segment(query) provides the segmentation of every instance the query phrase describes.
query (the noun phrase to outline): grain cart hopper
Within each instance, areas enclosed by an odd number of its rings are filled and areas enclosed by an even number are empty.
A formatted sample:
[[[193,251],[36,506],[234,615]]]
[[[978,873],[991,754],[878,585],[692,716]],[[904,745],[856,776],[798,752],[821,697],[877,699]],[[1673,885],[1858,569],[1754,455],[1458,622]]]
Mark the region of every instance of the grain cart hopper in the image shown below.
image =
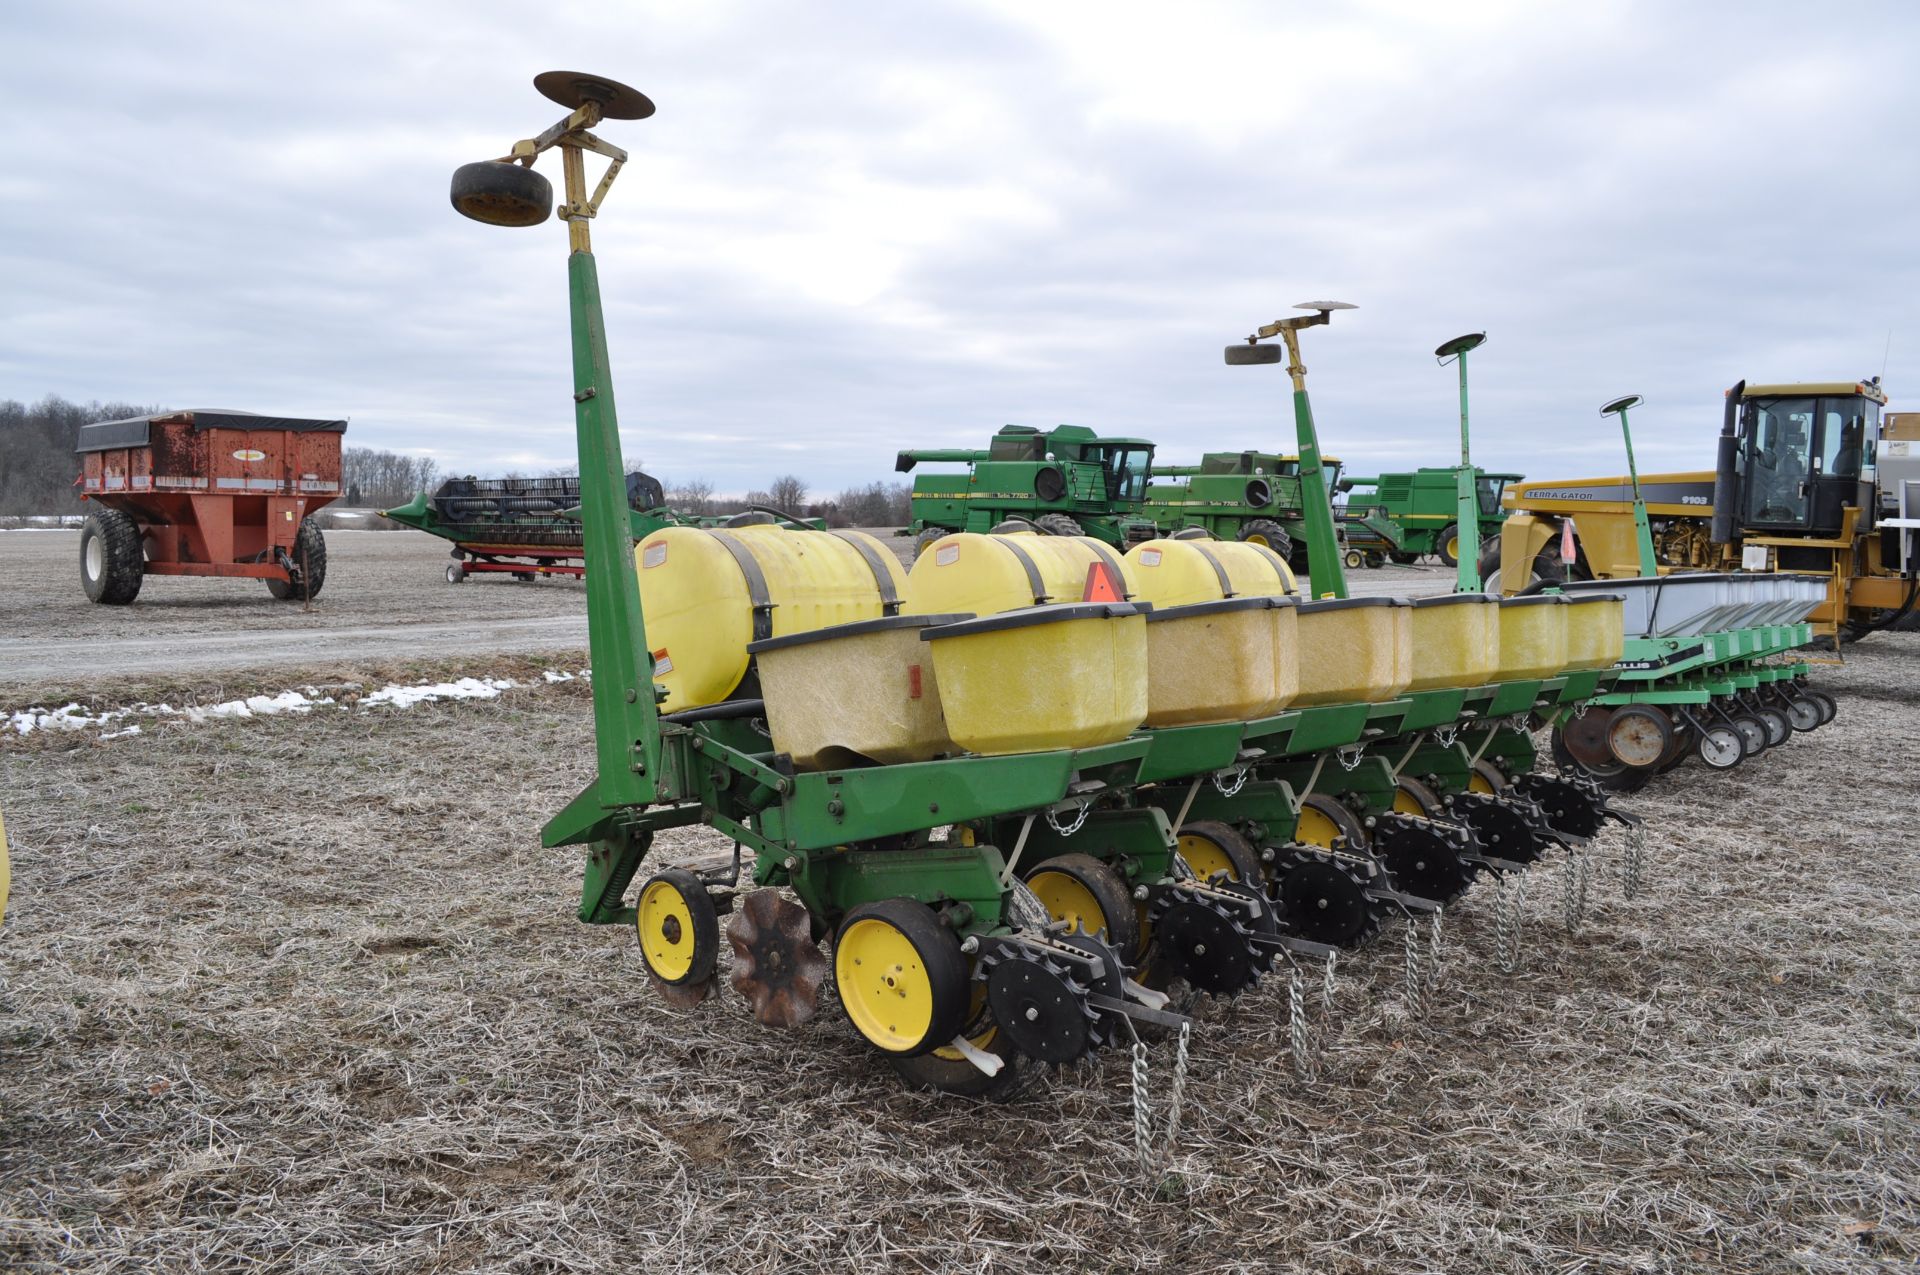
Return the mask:
[[[198,409],[87,424],[79,429],[80,496],[96,506],[83,526],[80,556],[82,585],[93,602],[122,606],[135,600],[147,575],[260,578],[276,599],[305,600],[318,595],[326,576],[325,539],[309,516],[340,496],[342,420],[313,420]]]
[[[1909,457],[1907,443],[1883,442],[1881,412],[1887,397],[1876,380],[1754,385],[1741,382],[1727,391],[1715,470],[1646,475],[1642,483],[1658,565],[1662,571],[1776,571],[1828,577],[1829,598],[1808,617],[1818,634],[1855,638],[1905,621],[1920,598],[1920,541],[1913,530],[1885,523],[1898,510],[1903,478],[1920,478],[1920,457]],[[1508,487],[1504,500],[1510,512],[1498,546],[1482,563],[1483,573],[1511,595],[1538,578],[1613,579],[1641,574],[1628,477],[1526,482]],[[1574,563],[1563,567],[1556,549],[1567,526],[1573,526]]]
[[[1044,432],[1030,426],[1006,425],[995,434],[987,449],[911,449],[898,452],[895,470],[906,474],[922,463],[965,464],[965,472],[920,473],[913,481],[910,524],[903,534],[916,536],[916,549],[952,531],[985,532],[1009,520],[1020,520],[1050,535],[1090,535],[1114,546],[1134,543],[1156,535],[1155,525],[1139,516],[1153,455],[1153,443],[1137,438],[1102,438],[1083,426],[1061,425]]]

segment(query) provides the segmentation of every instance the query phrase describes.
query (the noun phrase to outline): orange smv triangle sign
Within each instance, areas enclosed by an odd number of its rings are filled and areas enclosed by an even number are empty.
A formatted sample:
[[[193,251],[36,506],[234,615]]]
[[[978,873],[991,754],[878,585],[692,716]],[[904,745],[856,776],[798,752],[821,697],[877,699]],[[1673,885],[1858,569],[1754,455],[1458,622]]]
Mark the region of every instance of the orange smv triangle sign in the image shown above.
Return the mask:
[[[1103,560],[1090,564],[1083,593],[1083,602],[1120,602],[1126,600],[1110,565]]]

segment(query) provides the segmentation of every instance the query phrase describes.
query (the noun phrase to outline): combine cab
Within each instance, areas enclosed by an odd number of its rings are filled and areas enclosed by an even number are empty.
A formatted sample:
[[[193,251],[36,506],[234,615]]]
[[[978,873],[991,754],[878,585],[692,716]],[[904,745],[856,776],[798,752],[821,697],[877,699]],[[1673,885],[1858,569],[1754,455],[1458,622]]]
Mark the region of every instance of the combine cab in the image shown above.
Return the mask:
[[[1809,616],[1817,632],[1852,639],[1900,622],[1913,612],[1918,586],[1914,528],[1900,525],[1920,510],[1920,453],[1920,446],[1883,434],[1882,409],[1887,399],[1877,380],[1856,382],[1738,385],[1728,392],[1715,470],[1645,475],[1641,480],[1656,560],[1662,573],[1745,570],[1819,574],[1830,579],[1828,598]],[[1506,593],[1518,593],[1536,579],[1618,579],[1641,576],[1629,480],[1615,477],[1517,484],[1505,493],[1508,517],[1499,542],[1482,563],[1483,573]]]

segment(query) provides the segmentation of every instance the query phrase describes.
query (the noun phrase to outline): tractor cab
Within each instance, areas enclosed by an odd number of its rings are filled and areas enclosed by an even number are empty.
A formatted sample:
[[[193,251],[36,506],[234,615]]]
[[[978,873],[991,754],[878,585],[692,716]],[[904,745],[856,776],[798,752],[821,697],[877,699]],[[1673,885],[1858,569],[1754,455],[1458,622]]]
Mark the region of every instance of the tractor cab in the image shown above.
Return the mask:
[[[1739,489],[1735,505],[1742,529],[1768,533],[1790,532],[1826,536],[1840,536],[1847,507],[1860,509],[1860,530],[1869,529],[1875,509],[1874,464],[1885,397],[1876,380],[1856,383],[1822,383],[1745,386],[1739,397],[1737,467]]]
[[[1498,523],[1504,516],[1501,504],[1505,487],[1508,483],[1521,481],[1524,476],[1516,473],[1488,473],[1483,471],[1478,474],[1476,480],[1477,503],[1480,518]]]

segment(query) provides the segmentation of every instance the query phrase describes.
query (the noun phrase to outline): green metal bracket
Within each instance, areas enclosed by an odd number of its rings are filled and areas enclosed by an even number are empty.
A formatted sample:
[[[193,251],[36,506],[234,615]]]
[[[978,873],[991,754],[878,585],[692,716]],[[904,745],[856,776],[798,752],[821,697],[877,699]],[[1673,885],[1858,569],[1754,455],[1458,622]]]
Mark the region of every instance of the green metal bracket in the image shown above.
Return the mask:
[[[1458,546],[1456,589],[1460,593],[1478,592],[1482,585],[1478,569],[1479,541],[1479,516],[1475,474],[1470,451],[1468,396],[1468,353],[1485,342],[1485,333],[1474,333],[1455,338],[1436,348],[1435,355],[1443,367],[1450,359],[1458,365],[1460,412],[1460,463],[1456,473],[1456,531]]]

